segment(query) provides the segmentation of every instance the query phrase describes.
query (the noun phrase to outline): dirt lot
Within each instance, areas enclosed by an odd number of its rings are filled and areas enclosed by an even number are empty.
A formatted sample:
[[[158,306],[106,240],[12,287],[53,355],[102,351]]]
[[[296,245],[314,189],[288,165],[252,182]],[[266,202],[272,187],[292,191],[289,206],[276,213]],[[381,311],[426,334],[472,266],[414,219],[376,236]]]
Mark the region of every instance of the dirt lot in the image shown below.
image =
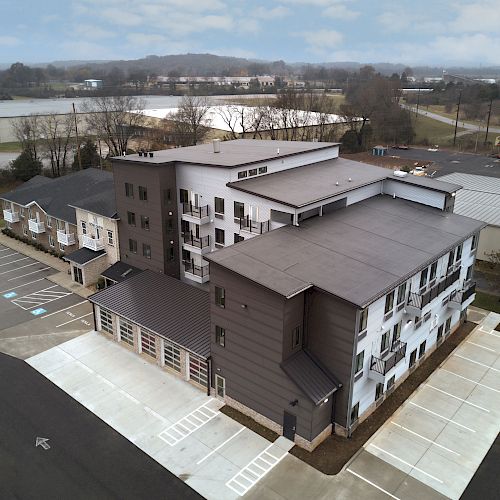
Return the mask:
[[[346,438],[336,435],[332,435],[328,438],[312,452],[308,452],[296,446],[289,452],[325,474],[332,475],[338,474],[349,460],[401,405],[432,373],[469,334],[476,325],[470,321],[463,325],[429,356],[422,363],[380,406],[377,410],[358,426],[351,438]],[[219,410],[272,442],[279,436],[233,408],[226,406]]]

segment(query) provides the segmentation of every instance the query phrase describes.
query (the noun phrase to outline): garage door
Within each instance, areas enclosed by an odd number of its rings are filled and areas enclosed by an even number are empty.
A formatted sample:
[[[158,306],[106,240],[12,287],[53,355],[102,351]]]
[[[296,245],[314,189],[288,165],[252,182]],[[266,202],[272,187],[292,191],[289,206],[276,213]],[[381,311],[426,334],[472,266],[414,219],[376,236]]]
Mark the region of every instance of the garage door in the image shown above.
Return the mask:
[[[155,335],[150,332],[146,330],[141,328],[141,352],[146,354],[156,359],[156,343],[155,339],[156,339]]]
[[[164,347],[163,351],[164,359],[164,365],[167,367],[172,369],[177,372],[181,372],[181,357],[180,348],[164,340]]]
[[[189,354],[189,371],[190,379],[195,382],[205,387],[206,387],[207,383],[208,373],[207,363],[201,359]]]

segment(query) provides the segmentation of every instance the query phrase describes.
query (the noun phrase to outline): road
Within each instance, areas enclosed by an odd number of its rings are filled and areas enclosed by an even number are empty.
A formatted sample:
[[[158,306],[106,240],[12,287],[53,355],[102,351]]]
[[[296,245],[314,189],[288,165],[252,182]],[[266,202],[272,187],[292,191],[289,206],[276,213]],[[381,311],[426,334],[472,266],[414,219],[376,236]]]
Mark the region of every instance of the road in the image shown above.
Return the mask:
[[[52,499],[67,498],[87,500],[92,499],[198,499],[202,498],[183,482],[137,448],[24,362],[0,353],[0,393],[2,397],[0,408],[0,499]],[[48,438],[49,450],[35,445],[37,437]]]
[[[423,115],[441,122],[449,124],[454,126],[456,121],[438,114],[421,109],[419,109],[417,114]],[[470,123],[459,121],[457,127],[469,130],[476,131],[478,130],[478,126]],[[489,133],[500,133],[500,127],[489,126]],[[410,109],[414,112],[416,111],[415,107],[402,104],[401,106],[405,109]],[[481,125],[481,132],[485,132],[485,127]]]

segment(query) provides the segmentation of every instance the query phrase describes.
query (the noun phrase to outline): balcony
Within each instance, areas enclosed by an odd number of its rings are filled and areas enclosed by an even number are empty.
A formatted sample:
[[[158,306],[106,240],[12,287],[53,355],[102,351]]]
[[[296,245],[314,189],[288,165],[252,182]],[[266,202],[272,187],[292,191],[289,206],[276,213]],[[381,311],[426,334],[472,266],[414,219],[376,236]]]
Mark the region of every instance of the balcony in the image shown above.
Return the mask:
[[[36,221],[38,220],[36,219],[29,219],[28,221],[28,225],[29,231],[30,231],[34,233],[40,234],[45,232],[45,226],[43,222]]]
[[[405,308],[408,314],[421,317],[423,309],[459,279],[460,275],[460,267],[424,292],[420,293],[410,293]]]
[[[466,307],[472,303],[475,297],[476,282],[469,280],[464,283],[462,289],[458,290],[454,296],[450,298],[448,305],[451,309],[463,311]]]
[[[372,355],[368,377],[371,379],[379,383],[385,383],[388,372],[398,364],[401,360],[405,358],[406,352],[406,343],[399,341],[392,342],[391,350],[381,358]]]
[[[241,231],[245,231],[254,234],[262,234],[269,231],[270,221],[258,222],[250,220],[248,216],[247,217],[241,218],[239,223]]]
[[[19,217],[19,212],[17,212],[6,209],[7,210],[3,210],[3,217],[6,222],[13,223],[19,222],[20,218]]]
[[[201,206],[197,206],[190,203],[182,203],[182,220],[201,225],[205,224],[210,222],[209,213],[209,205]]]
[[[104,245],[103,240],[102,238],[94,238],[90,236],[86,235],[83,235],[83,247],[87,248],[94,251],[98,251],[104,249]]]
[[[199,255],[203,255],[211,251],[210,240],[210,236],[206,236],[197,238],[192,233],[184,234],[183,245],[184,249],[188,250]]]
[[[209,279],[209,264],[201,265],[197,265],[190,261],[184,261],[184,272],[185,277],[194,281],[198,283],[206,283]]]
[[[67,232],[61,230],[57,230],[57,241],[62,244],[68,246],[75,244],[75,237],[74,233],[65,233]]]

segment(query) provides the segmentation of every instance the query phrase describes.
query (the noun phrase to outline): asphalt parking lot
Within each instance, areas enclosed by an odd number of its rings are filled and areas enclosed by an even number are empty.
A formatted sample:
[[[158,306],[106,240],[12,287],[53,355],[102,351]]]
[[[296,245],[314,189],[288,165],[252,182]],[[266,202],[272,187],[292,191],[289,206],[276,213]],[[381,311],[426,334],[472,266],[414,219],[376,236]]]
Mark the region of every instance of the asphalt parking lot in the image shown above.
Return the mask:
[[[163,370],[143,357],[96,332],[90,332],[28,359],[28,363],[147,454],[206,498],[220,500],[237,498],[247,493],[270,471],[286,457],[293,443],[282,437],[272,443],[218,411],[223,403],[174,375]]]
[[[87,300],[50,281],[50,276],[55,275],[58,271],[30,257],[4,246],[0,245],[0,351],[22,359],[27,358],[90,330],[93,326],[92,307]]]

